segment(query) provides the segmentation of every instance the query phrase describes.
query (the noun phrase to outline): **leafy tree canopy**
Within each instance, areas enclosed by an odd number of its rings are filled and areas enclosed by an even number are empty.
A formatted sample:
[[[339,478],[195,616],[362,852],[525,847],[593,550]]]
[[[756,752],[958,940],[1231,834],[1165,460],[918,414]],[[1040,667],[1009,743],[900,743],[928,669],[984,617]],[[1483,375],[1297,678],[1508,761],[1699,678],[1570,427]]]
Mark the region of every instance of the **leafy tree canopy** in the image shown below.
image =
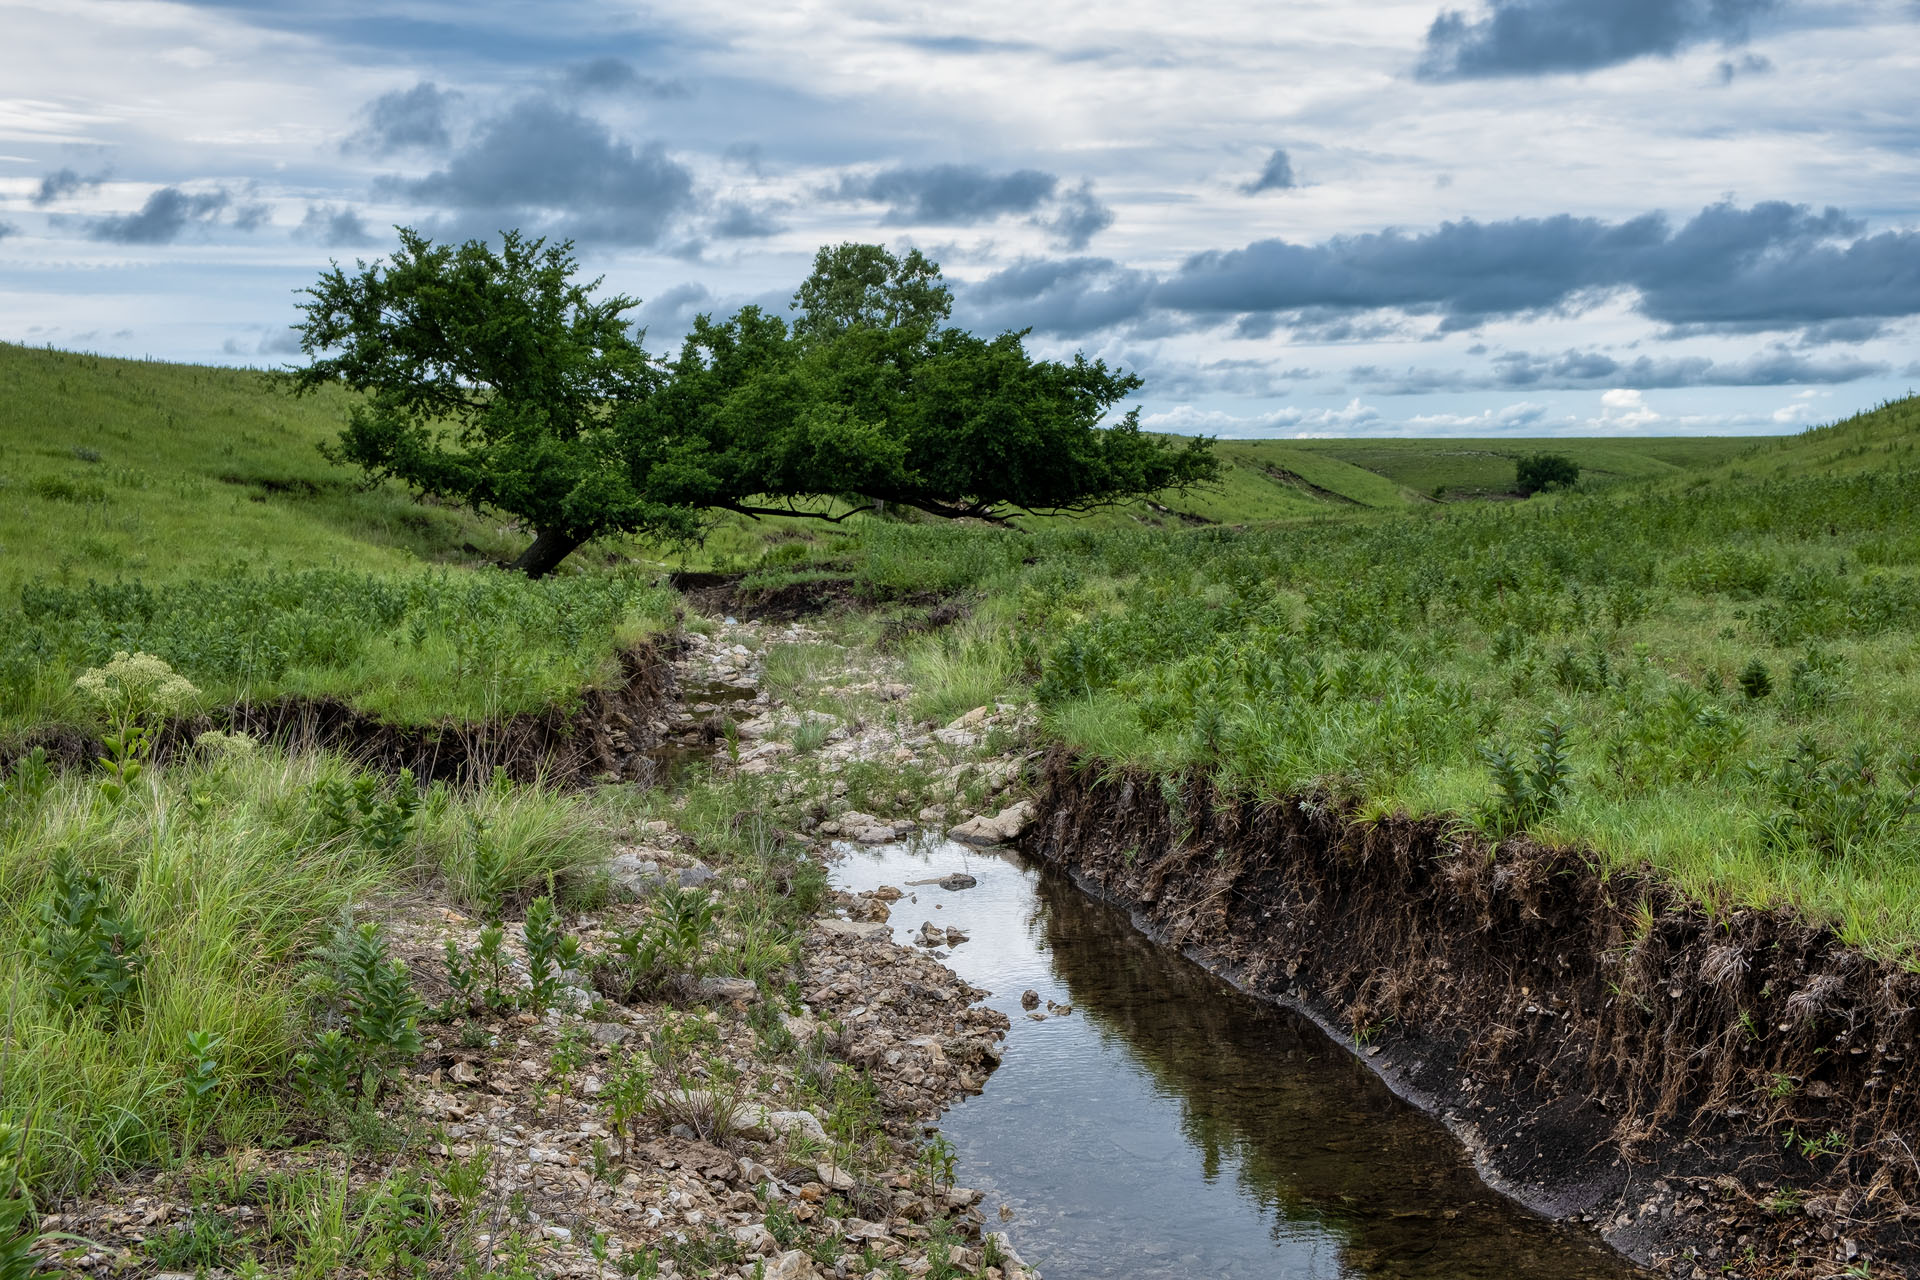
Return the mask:
[[[635,300],[591,297],[599,282],[575,284],[571,248],[507,234],[498,253],[479,241],[444,248],[405,230],[391,264],[329,271],[308,294],[301,340],[313,363],[294,372],[296,390],[338,380],[366,393],[332,454],[376,477],[396,477],[420,492],[519,517],[537,536],[517,567],[543,574],[588,538],[617,531],[692,539],[716,510],[833,519],[891,504],[942,516],[1003,520],[1014,512],[1079,511],[1217,477],[1210,440],[1173,443],[1140,431],[1136,411],[1110,416],[1141,379],[1076,355],[1070,363],[1032,358],[1019,332],[988,339],[945,325],[953,301],[936,265],[915,251],[900,258],[873,244],[824,247],[794,300],[794,323],[751,306],[720,322],[702,315],[672,361],[652,361],[621,318]],[[843,498],[849,509],[836,517],[821,507],[820,499]]]

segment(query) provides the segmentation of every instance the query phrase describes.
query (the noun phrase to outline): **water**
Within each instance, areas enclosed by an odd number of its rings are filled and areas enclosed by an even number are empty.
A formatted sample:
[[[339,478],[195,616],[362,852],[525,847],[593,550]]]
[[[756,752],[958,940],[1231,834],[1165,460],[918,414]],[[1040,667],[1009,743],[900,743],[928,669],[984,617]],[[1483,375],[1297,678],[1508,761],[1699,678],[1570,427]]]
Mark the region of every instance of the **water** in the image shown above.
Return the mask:
[[[1055,869],[943,841],[924,848],[846,846],[834,883],[855,892],[891,883],[913,896],[893,904],[894,937],[907,943],[927,919],[971,934],[945,961],[1012,1020],[1004,1061],[979,1096],[960,1103],[940,1123],[959,1155],[959,1182],[985,1189],[988,1220],[1005,1203],[1015,1246],[1051,1280],[1091,1277],[1244,1277],[1265,1280],[1624,1280],[1640,1274],[1585,1237],[1528,1213],[1484,1187],[1444,1129],[1392,1095],[1373,1075],[1306,1019],[1251,998],[1133,930],[1124,912],[1090,899]],[[1027,988],[1073,1011],[1032,1022],[1019,1003]],[[956,870],[977,876],[979,886],[959,892],[906,883]]]

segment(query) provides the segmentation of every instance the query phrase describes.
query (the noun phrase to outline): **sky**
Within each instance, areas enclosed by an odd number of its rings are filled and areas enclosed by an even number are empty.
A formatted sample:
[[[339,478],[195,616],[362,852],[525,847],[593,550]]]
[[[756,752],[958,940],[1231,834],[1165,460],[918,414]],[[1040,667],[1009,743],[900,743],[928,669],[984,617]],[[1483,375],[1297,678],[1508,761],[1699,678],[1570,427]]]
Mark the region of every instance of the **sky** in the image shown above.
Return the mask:
[[[159,359],[267,367],[298,360],[296,304],[324,268],[386,254],[403,224],[438,239],[494,236],[507,227],[574,242],[584,272],[632,298],[650,350],[671,353],[694,317],[754,303],[784,311],[819,246],[853,239],[919,249],[939,262],[955,292],[955,322],[985,333],[1024,328],[1037,354],[1097,356],[1145,377],[1137,404],[1149,429],[1225,436],[1782,433],[1841,418],[1920,384],[1920,0],[1515,0],[1057,5],[707,2],[661,8],[577,1],[0,0],[0,340]]]

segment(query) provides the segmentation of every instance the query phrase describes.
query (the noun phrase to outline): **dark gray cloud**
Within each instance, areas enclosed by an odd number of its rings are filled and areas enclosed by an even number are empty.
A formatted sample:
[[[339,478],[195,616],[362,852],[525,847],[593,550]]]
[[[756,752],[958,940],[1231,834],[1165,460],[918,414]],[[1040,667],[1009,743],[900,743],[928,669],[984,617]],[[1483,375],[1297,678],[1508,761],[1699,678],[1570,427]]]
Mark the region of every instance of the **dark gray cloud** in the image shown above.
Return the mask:
[[[86,234],[94,240],[125,244],[171,244],[189,225],[209,223],[229,202],[229,195],[223,190],[191,194],[171,185],[154,191],[138,212],[89,220],[86,226]]]
[[[1194,256],[1152,291],[1152,306],[1223,321],[1242,316],[1317,310],[1330,313],[1393,309],[1440,316],[1445,329],[1468,329],[1494,317],[1577,311],[1604,296],[1631,289],[1642,315],[1689,331],[1789,329],[1837,320],[1920,314],[1920,231],[1890,231],[1872,235],[1838,210],[1765,202],[1743,210],[1727,202],[1710,206],[1675,230],[1660,213],[1616,223],[1568,215],[1484,223],[1464,219],[1418,235],[1392,230],[1303,245],[1275,239]]]
[[[1084,250],[1095,235],[1112,224],[1115,218],[1111,210],[1094,195],[1090,181],[1084,181],[1063,194],[1051,213],[1036,217],[1035,222],[1046,229],[1060,246],[1072,251]]]
[[[1837,210],[1767,202],[1744,208],[1721,202],[1676,227],[1658,212],[1619,222],[1567,215],[1483,223],[1463,219],[1420,234],[1391,230],[1300,244],[1274,239],[1193,256],[1169,275],[1157,278],[1106,259],[1082,257],[1019,262],[959,292],[962,306],[987,327],[1004,324],[1072,337],[1121,326],[1135,334],[1227,325],[1241,337],[1265,337],[1283,328],[1318,341],[1357,340],[1407,332],[1407,317],[1438,317],[1440,331],[1469,330],[1493,319],[1577,313],[1613,296],[1629,296],[1639,314],[1668,326],[1666,335],[1800,330],[1808,344],[1862,340],[1888,320],[1920,314],[1920,230],[1867,233],[1862,224]]]
[[[376,237],[370,233],[359,214],[350,207],[330,205],[310,204],[300,226],[295,233],[296,237],[332,248],[365,246],[376,242]]]
[[[272,207],[264,202],[252,202],[236,208],[233,219],[233,225],[237,230],[250,232],[271,221]]]
[[[417,179],[389,178],[380,183],[381,189],[455,213],[464,225],[505,218],[504,226],[538,219],[547,229],[587,242],[645,245],[657,244],[674,220],[693,208],[693,176],[657,142],[637,147],[616,137],[603,122],[544,98],[529,98],[484,122],[442,168]]]
[[[625,59],[611,56],[602,56],[568,66],[563,74],[563,81],[567,88],[577,93],[629,93],[662,100],[691,97],[691,89],[679,80],[643,74]]]
[[[1731,46],[1748,40],[1753,19],[1774,10],[1777,0],[1489,0],[1483,11],[1471,17],[1459,10],[1441,10],[1429,28],[1416,74],[1422,79],[1446,80],[1535,75],[1593,70],[1648,56],[1671,56],[1686,48],[1713,40]]]
[[[109,174],[103,172],[92,175],[83,175],[71,168],[63,168],[43,176],[38,189],[30,198],[30,202],[37,207],[43,207],[55,201],[99,186]]]
[[[1030,328],[1046,333],[1075,338],[1124,325],[1137,325],[1144,318],[1154,282],[1151,276],[1108,259],[1088,257],[1057,260],[1032,260],[1016,263],[978,282],[956,288],[956,311],[962,323],[985,331]]]
[[[728,239],[762,238],[773,235],[785,228],[773,218],[771,210],[753,207],[743,202],[724,203],[716,212],[716,216],[709,229],[711,234],[717,238]]]
[[[1717,360],[1703,356],[1653,357],[1642,355],[1625,362],[1600,351],[1567,350],[1554,355],[1517,351],[1495,355],[1487,372],[1431,369],[1390,370],[1371,365],[1354,366],[1348,376],[1381,394],[1421,394],[1494,390],[1669,389],[1710,386],[1739,387],[1840,384],[1889,373],[1888,364],[1847,356],[1817,359],[1778,346],[1742,360]]]
[[[1285,190],[1294,188],[1297,184],[1288,153],[1284,149],[1274,148],[1258,176],[1245,185],[1241,189],[1249,195],[1270,190]]]
[[[0,220],[0,240],[20,233],[21,229],[18,225],[9,221]]]
[[[869,176],[844,178],[836,191],[840,199],[880,202],[889,206],[884,221],[893,224],[932,223],[970,225],[1010,214],[1033,213],[1054,194],[1059,182],[1056,176],[1042,171],[1026,169],[997,174],[976,165],[940,164],[922,168],[896,167]]]
[[[410,89],[391,91],[372,100],[360,111],[366,124],[344,144],[348,150],[361,150],[383,156],[410,149],[438,150],[448,147],[452,142],[448,119],[450,107],[463,96],[454,90],[443,90],[432,81],[421,81]]]

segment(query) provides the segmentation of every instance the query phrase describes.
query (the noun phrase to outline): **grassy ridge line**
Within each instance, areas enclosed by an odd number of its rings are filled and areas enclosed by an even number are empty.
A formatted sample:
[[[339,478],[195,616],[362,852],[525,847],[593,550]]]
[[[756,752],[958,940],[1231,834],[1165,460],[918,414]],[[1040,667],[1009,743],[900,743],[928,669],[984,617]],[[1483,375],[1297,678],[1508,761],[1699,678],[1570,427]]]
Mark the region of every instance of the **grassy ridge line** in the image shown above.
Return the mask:
[[[1603,482],[1654,479],[1711,467],[1746,454],[1756,446],[1755,437],[1615,438],[1553,437],[1535,438],[1501,437],[1484,439],[1458,438],[1415,440],[1361,438],[1293,441],[1287,447],[1296,452],[1341,461],[1384,478],[1423,500],[1440,488],[1452,496],[1510,493],[1513,487],[1515,459],[1530,453],[1551,452],[1571,457],[1580,465],[1584,479]]]
[[[345,422],[346,396],[330,392],[297,401],[273,389],[266,375],[253,371],[122,360],[0,344],[0,590],[14,595],[25,582],[42,578],[78,581],[135,577],[154,583],[231,570],[237,562],[254,568],[335,566],[385,572],[436,560],[473,564],[517,550],[518,537],[470,514],[415,502],[392,483],[368,490],[353,473],[327,463],[315,448]]]

